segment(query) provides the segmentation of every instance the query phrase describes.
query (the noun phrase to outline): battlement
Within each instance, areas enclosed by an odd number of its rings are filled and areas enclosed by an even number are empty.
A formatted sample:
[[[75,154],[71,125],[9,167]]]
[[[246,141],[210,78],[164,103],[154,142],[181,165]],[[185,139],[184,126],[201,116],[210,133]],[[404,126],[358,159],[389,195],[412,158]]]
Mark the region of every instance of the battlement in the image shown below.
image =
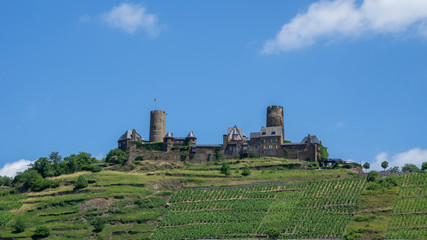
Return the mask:
[[[149,114],[161,113],[166,114],[166,112],[162,110],[153,110],[149,112],[151,113]]]
[[[267,111],[276,110],[280,109],[283,110],[283,107],[282,106],[272,105],[273,106],[268,106],[267,109]]]

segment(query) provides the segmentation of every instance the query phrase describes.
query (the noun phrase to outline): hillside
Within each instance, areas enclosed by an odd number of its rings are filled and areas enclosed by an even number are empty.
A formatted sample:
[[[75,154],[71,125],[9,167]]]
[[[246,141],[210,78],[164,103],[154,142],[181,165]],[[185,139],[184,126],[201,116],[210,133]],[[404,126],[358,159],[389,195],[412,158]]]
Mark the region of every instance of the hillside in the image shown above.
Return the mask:
[[[335,169],[312,169],[308,162],[276,158],[260,158],[229,161],[231,172],[230,177],[220,173],[221,166],[212,164],[192,165],[179,162],[145,161],[137,162],[130,172],[107,170],[96,172],[79,172],[49,178],[60,182],[59,186],[38,192],[14,193],[11,188],[3,187],[0,191],[0,239],[30,239],[38,226],[46,226],[51,230],[48,239],[86,239],[90,238],[105,239],[133,239],[260,238],[274,237],[288,239],[312,238],[359,239],[380,239],[386,237],[392,239],[423,239],[427,234],[427,209],[426,174],[405,174],[390,180],[382,180],[368,183],[365,178],[357,178],[356,170],[339,167]],[[84,176],[88,181],[88,186],[78,190],[73,188],[79,176]],[[19,218],[26,226],[23,232],[14,232],[14,225]],[[250,175],[244,177],[241,173],[244,166],[250,167]]]

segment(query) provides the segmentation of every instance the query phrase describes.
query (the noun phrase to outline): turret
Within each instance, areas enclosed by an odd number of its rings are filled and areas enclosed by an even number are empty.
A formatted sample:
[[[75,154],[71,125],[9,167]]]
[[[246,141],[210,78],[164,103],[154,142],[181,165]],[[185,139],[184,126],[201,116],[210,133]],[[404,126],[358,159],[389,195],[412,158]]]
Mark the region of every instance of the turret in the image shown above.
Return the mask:
[[[165,111],[159,110],[154,110],[150,112],[150,130],[149,141],[152,142],[162,142],[164,137],[166,134],[166,115]]]

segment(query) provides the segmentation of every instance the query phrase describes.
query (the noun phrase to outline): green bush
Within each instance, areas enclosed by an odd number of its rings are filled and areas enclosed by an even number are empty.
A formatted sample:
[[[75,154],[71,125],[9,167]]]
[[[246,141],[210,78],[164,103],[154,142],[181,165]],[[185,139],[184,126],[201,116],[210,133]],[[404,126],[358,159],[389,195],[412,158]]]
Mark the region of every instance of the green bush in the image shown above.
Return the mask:
[[[327,147],[326,147],[322,145],[320,145],[320,153],[321,157],[323,160],[327,160],[329,156],[329,154],[327,150]]]
[[[46,226],[40,226],[38,227],[37,227],[33,235],[33,238],[44,238],[49,236],[51,232],[51,230]]]
[[[332,169],[336,169],[338,167],[339,163],[337,161],[333,163],[331,167]]]
[[[136,148],[140,148],[145,144],[140,140],[136,140],[138,141],[134,141],[136,142],[134,143]]]
[[[378,175],[378,172],[376,171],[371,171],[368,173],[367,180],[369,182],[374,182],[376,179]]]
[[[259,155],[254,153],[249,153],[248,156],[250,158],[259,158]]]
[[[104,220],[101,218],[96,218],[91,224],[94,228],[93,232],[102,232],[103,229],[105,224]]]
[[[227,176],[231,175],[231,169],[229,165],[229,164],[224,162],[221,167],[220,170],[220,172],[226,175]]]
[[[143,161],[144,160],[144,156],[143,155],[139,155],[134,159],[138,161]]]
[[[244,176],[248,176],[252,173],[251,172],[248,166],[245,166],[242,171],[242,175]]]
[[[14,230],[15,233],[19,233],[24,232],[26,227],[22,219],[20,218],[18,218],[14,224],[12,226]]]
[[[368,190],[375,191],[379,191],[377,190],[381,189],[381,185],[375,182],[369,182],[367,185],[366,189]]]
[[[144,151],[163,151],[163,142],[156,142],[154,143],[146,143],[142,144],[139,148]]]
[[[346,169],[351,169],[352,167],[352,165],[350,164],[344,164],[342,167]]]
[[[185,152],[183,153],[182,153],[180,157],[181,161],[185,161],[187,159],[188,155],[189,154]]]
[[[80,175],[74,185],[74,189],[82,189],[87,187],[88,186],[88,182],[86,178],[82,175],[81,176]]]
[[[223,155],[221,154],[221,150],[218,146],[216,149],[215,147],[215,152],[213,158],[214,161],[219,161],[223,159]]]
[[[312,169],[318,169],[319,167],[319,163],[316,161],[312,162],[310,162],[310,165]]]
[[[128,160],[128,154],[125,152],[119,149],[113,149],[107,154],[106,159],[106,163],[117,164],[119,164],[124,165]]]

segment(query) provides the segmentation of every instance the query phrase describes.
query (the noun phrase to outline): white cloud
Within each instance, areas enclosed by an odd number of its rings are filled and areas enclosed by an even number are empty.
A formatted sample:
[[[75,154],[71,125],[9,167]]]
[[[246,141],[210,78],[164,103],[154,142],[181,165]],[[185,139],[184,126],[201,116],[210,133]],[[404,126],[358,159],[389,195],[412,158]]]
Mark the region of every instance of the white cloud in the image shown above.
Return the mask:
[[[384,160],[385,161],[389,162],[389,167],[399,166],[400,168],[405,165],[403,164],[410,163],[417,165],[420,169],[422,162],[427,162],[427,149],[414,148],[404,152],[398,153],[390,157],[389,158],[388,153],[384,152],[379,153],[375,158],[375,160],[371,165],[370,171],[371,170],[382,170],[381,164]]]
[[[358,37],[365,34],[373,34],[396,33],[408,30],[410,26],[415,26],[419,34],[423,35],[427,37],[427,0],[365,0],[360,4],[355,0],[322,0],[310,5],[307,12],[297,15],[288,23],[284,24],[274,39],[267,40],[261,53],[269,54],[292,50],[307,47],[323,40],[329,41],[345,37]]]
[[[160,29],[157,24],[158,20],[156,15],[148,13],[145,8],[138,4],[123,3],[115,7],[110,11],[102,15],[102,20],[106,22],[110,27],[119,29],[127,33],[132,34],[140,30],[146,31],[149,35],[154,37],[158,35]]]
[[[13,177],[19,172],[26,171],[24,170],[28,169],[30,164],[36,162],[23,159],[20,159],[20,160],[10,163],[6,163],[3,168],[0,169],[0,176],[4,176]]]

